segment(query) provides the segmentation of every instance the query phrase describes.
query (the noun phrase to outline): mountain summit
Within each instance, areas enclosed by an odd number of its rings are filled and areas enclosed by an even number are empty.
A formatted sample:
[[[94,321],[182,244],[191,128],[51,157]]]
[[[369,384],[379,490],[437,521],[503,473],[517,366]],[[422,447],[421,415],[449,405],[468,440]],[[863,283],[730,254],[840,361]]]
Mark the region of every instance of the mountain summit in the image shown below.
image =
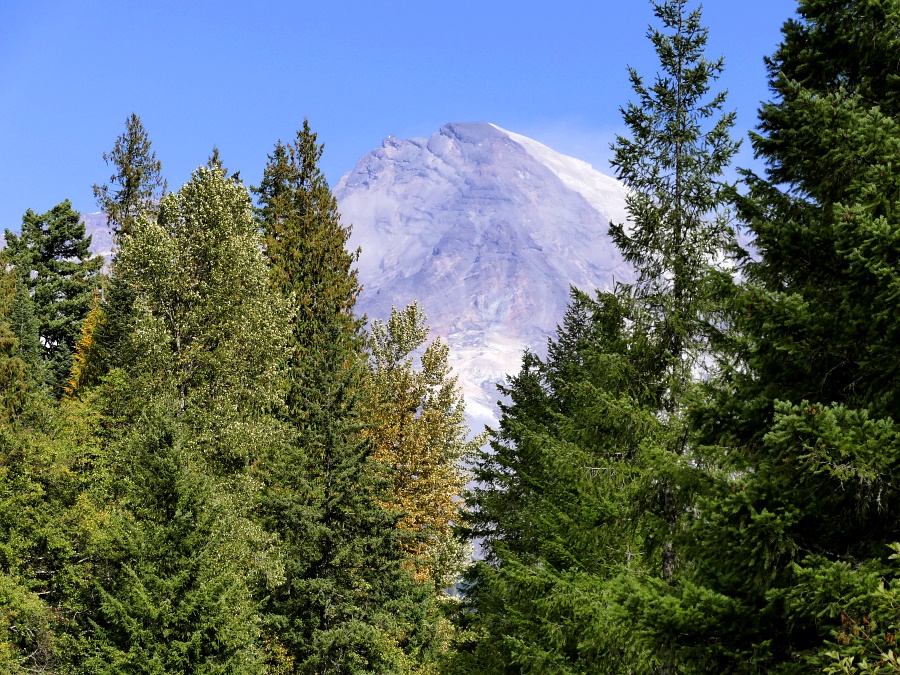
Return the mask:
[[[362,158],[334,189],[344,222],[354,224],[350,245],[362,247],[359,269],[363,290],[357,307],[371,318],[388,318],[392,305],[401,307],[417,299],[429,316],[432,333],[446,339],[466,397],[469,419],[475,425],[495,422],[496,383],[518,371],[524,348],[542,353],[568,303],[570,285],[591,292],[596,288],[611,289],[615,281],[631,281],[633,274],[607,235],[609,221],[625,222],[625,186],[582,161],[557,152],[533,140],[487,123],[448,123],[430,138],[385,139],[382,146]]]

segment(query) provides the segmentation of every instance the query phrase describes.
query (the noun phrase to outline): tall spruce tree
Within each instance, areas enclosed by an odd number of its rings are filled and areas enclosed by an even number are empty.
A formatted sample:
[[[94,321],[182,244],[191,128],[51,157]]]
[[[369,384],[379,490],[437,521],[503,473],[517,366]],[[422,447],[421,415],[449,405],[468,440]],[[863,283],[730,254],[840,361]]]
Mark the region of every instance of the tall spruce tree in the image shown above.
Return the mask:
[[[710,62],[704,54],[709,32],[701,23],[700,9],[687,12],[687,0],[653,2],[654,12],[665,30],[649,29],[648,36],[659,56],[661,71],[650,87],[633,68],[628,73],[639,102],[631,102],[621,111],[632,138],[618,137],[612,162],[618,178],[630,189],[625,200],[631,222],[611,225],[610,236],[638,273],[637,296],[646,306],[651,324],[646,330],[659,335],[666,357],[662,410],[672,425],[673,455],[684,455],[687,432],[682,427],[683,397],[704,350],[700,322],[711,309],[702,288],[708,266],[721,260],[734,239],[722,208],[728,186],[721,176],[739,146],[728,135],[734,123],[735,113],[721,113],[726,93],[709,94],[710,85],[723,71],[724,58]],[[668,582],[674,579],[677,555],[672,540],[682,506],[672,470],[661,470],[654,502],[670,533],[662,535],[662,575]]]
[[[107,224],[116,236],[129,232],[134,222],[141,216],[151,217],[155,214],[159,201],[166,191],[167,184],[161,173],[161,163],[151,149],[152,144],[139,117],[134,112],[126,121],[126,131],[116,139],[113,149],[108,153],[103,154],[104,161],[115,168],[107,184],[93,186],[94,196],[107,218]]]
[[[27,326],[30,320],[27,313],[34,312],[47,380],[54,393],[61,395],[72,364],[72,352],[80,334],[81,324],[87,314],[92,293],[99,283],[99,275],[103,262],[101,257],[90,254],[91,237],[87,234],[80,215],[66,199],[45,214],[37,214],[29,209],[24,216],[19,235],[6,230],[6,239],[8,259],[31,296],[31,310],[24,301],[18,303],[20,315],[18,322],[27,356],[34,348],[33,336]]]
[[[268,489],[260,505],[270,529],[282,537],[286,561],[286,583],[270,596],[270,623],[294,660],[295,673],[340,673],[392,671],[423,647],[418,625],[426,596],[403,568],[396,514],[382,507],[388,479],[372,457],[374,446],[364,436],[364,366],[362,321],[352,314],[359,287],[353,264],[357,256],[345,248],[351,230],[340,223],[336,202],[317,164],[323,151],[306,120],[293,143],[276,145],[258,189],[258,221],[263,232],[273,287],[294,309],[283,417],[290,430],[283,448],[262,466]]]
[[[702,282],[709,266],[720,261],[734,239],[723,208],[729,185],[723,181],[723,173],[739,147],[728,135],[734,124],[735,113],[722,113],[726,92],[710,95],[710,87],[723,71],[724,59],[708,60],[704,53],[709,31],[701,24],[700,10],[687,11],[688,0],[667,0],[652,3],[663,30],[651,28],[647,34],[659,57],[661,71],[649,87],[634,69],[629,68],[629,77],[637,99],[621,110],[632,138],[617,136],[612,163],[618,177],[629,189],[625,200],[630,222],[610,224],[610,236],[638,273],[637,296],[650,310],[672,363],[668,410],[674,411],[697,356],[697,343],[701,333],[699,323],[707,307]]]
[[[763,104],[753,149],[766,163],[765,178],[745,171],[747,194],[736,201],[738,214],[753,235],[756,257],[747,256],[742,271],[746,281],[734,286],[730,277],[721,279],[729,327],[721,342],[722,373],[714,383],[714,403],[696,411],[705,462],[717,468],[708,489],[694,506],[695,520],[691,529],[695,615],[705,622],[685,623],[680,648],[704,672],[807,672],[822,665],[822,643],[834,634],[832,649],[842,658],[860,658],[866,646],[842,633],[851,621],[862,624],[880,580],[891,575],[889,545],[900,539],[894,512],[898,505],[898,371],[895,354],[898,325],[897,221],[898,185],[895,161],[900,143],[900,80],[896,71],[900,50],[896,37],[900,7],[897,2],[833,2],[801,0],[797,18],[784,23],[782,44],[767,63],[773,100]]]

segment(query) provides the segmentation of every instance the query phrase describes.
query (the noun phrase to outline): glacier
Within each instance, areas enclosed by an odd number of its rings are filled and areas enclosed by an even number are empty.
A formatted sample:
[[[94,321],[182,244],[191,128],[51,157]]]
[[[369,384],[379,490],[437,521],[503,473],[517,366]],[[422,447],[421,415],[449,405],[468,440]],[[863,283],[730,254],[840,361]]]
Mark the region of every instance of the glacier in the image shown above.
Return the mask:
[[[498,383],[519,370],[524,349],[542,354],[568,304],[571,285],[591,293],[594,289],[611,290],[617,282],[632,282],[634,274],[608,236],[609,222],[626,223],[625,186],[583,161],[561,154],[538,142],[488,123],[449,123],[429,138],[397,139],[389,135],[378,148],[361,158],[354,169],[341,178],[334,191],[344,223],[352,226],[350,245],[361,250],[358,268],[363,289],[357,307],[370,318],[387,319],[393,306],[400,308],[416,299],[428,315],[433,337],[439,336],[450,345],[452,365],[465,395],[469,426],[476,432],[497,422]]]

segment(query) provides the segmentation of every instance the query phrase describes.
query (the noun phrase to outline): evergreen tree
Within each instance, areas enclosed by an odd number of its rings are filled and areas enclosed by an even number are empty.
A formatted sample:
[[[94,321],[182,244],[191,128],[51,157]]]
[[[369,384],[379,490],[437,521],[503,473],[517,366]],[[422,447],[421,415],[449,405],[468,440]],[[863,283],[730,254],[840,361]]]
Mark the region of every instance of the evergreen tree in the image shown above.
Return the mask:
[[[79,336],[82,322],[87,314],[91,296],[98,283],[98,278],[103,262],[101,256],[92,256],[89,251],[91,237],[87,235],[79,214],[67,199],[44,214],[36,214],[29,209],[24,216],[20,234],[6,230],[6,241],[9,260],[22,282],[30,291],[33,310],[29,309],[24,300],[17,303],[20,307],[18,316],[26,357],[34,348],[33,335],[28,327],[31,321],[28,315],[32,310],[37,323],[43,361],[46,366],[48,383],[57,395],[61,394],[72,364],[72,351]]]
[[[279,574],[278,566],[260,569],[259,553],[269,545],[262,533],[247,522],[244,502],[252,499],[252,486],[211,476],[200,456],[184,447],[178,425],[165,414],[151,414],[139,423],[140,429],[122,451],[124,496],[114,512],[107,535],[115,545],[108,564],[110,580],[100,580],[100,608],[93,624],[92,649],[84,664],[91,673],[168,673],[175,672],[252,674],[265,672],[264,653],[259,637],[259,615],[251,591],[260,573]]]
[[[652,475],[648,470],[664,451],[667,429],[658,418],[660,345],[643,332],[640,305],[627,292],[599,293],[595,299],[574,290],[572,300],[556,339],[550,342],[546,361],[526,353],[521,371],[502,389],[511,402],[501,405],[500,428],[492,433],[491,450],[480,453],[474,471],[475,485],[467,499],[470,509],[464,520],[471,536],[481,538],[484,557],[466,574],[465,599],[458,620],[461,636],[452,672],[595,673],[650,672],[657,661],[655,651],[644,649],[635,635],[620,629],[615,598],[620,576],[658,575],[660,556],[655,524],[634,518],[635,502],[643,504]]]
[[[755,259],[748,255],[742,267],[744,283],[721,280],[728,330],[721,335],[721,374],[711,387],[714,402],[695,411],[705,463],[714,467],[709,485],[695,505],[689,541],[692,556],[693,622],[684,622],[680,649],[702,672],[806,672],[823,665],[823,641],[841,628],[842,616],[862,620],[880,578],[889,576],[889,545],[900,539],[896,521],[888,515],[898,507],[898,371],[895,356],[897,332],[897,174],[893,164],[900,145],[900,80],[894,67],[900,57],[896,35],[898,2],[834,2],[801,0],[797,18],[784,23],[782,44],[767,63],[773,100],[763,105],[753,149],[766,163],[766,177],[744,172],[748,193],[737,200],[737,212],[754,237]],[[841,640],[831,646],[842,657],[859,656],[858,645]]]
[[[335,200],[317,164],[323,150],[306,121],[293,144],[276,144],[259,187],[254,189],[260,201],[257,216],[263,232],[273,288],[294,307],[283,417],[290,430],[284,447],[262,467],[268,489],[261,505],[270,529],[282,536],[286,562],[286,583],[270,596],[270,624],[293,657],[295,673],[386,672],[397,668],[421,647],[421,620],[425,595],[403,568],[396,524],[399,515],[381,507],[388,480],[372,458],[373,444],[364,438],[364,367],[362,321],[352,314],[359,287],[353,264],[357,256],[344,248],[351,231],[340,223]]]
[[[112,151],[103,155],[104,162],[113,164],[115,171],[110,177],[108,185],[94,185],[93,190],[99,206],[107,218],[107,225],[112,231],[117,244],[121,243],[121,238],[130,233],[139,218],[156,219],[161,198],[166,194],[167,184],[161,173],[162,166],[151,149],[152,145],[139,117],[133,113],[126,121],[126,131],[117,138]],[[111,369],[121,365],[129,332],[130,309],[135,299],[133,290],[125,284],[113,283],[104,290],[102,304],[95,309],[94,330],[91,334],[91,357],[78,365],[80,380],[97,382]]]
[[[687,0],[653,2],[654,13],[668,32],[650,28],[648,35],[660,59],[661,73],[650,88],[633,68],[628,72],[639,103],[632,102],[621,112],[633,138],[617,137],[613,162],[618,177],[630,189],[625,200],[631,223],[610,226],[610,234],[624,256],[639,272],[637,295],[650,309],[651,331],[659,334],[666,351],[663,409],[677,428],[684,394],[702,352],[700,321],[711,309],[705,301],[702,282],[707,266],[720,260],[734,237],[722,209],[727,185],[722,182],[722,173],[738,148],[728,135],[736,116],[732,113],[719,116],[726,93],[709,96],[710,85],[723,71],[723,58],[711,62],[703,55],[709,32],[700,23],[700,9],[687,13]],[[665,539],[661,574],[670,582],[675,574],[676,554],[671,540],[680,508],[677,489],[669,480],[660,480],[657,500],[670,533]],[[674,446],[669,449],[676,455],[684,455],[686,433],[673,432]]]
[[[126,131],[116,139],[112,152],[102,154],[104,161],[113,165],[115,172],[110,176],[108,184],[93,186],[94,195],[101,209],[107,215],[107,224],[116,236],[128,233],[139,216],[154,217],[159,201],[166,192],[167,184],[161,174],[161,163],[151,149],[151,143],[139,117],[133,112],[126,122]]]
[[[709,95],[710,86],[723,71],[724,58],[710,62],[704,54],[709,31],[701,25],[700,9],[687,12],[688,0],[653,2],[654,12],[666,32],[651,27],[648,34],[659,58],[661,70],[650,87],[633,68],[628,73],[638,99],[621,110],[632,137],[617,137],[612,164],[619,179],[629,188],[626,200],[630,223],[610,225],[610,235],[627,260],[634,265],[638,275],[638,296],[652,310],[671,360],[673,387],[667,398],[676,399],[688,378],[706,304],[701,284],[709,265],[719,262],[734,240],[723,206],[729,185],[723,182],[722,174],[739,147],[728,135],[735,121],[735,113],[720,114],[727,94]]]
[[[27,360],[21,358],[23,338],[19,335],[23,332],[31,332],[26,322],[25,331],[16,331],[16,324],[21,323],[21,317],[14,317],[12,313],[16,306],[16,301],[28,296],[20,292],[23,286],[15,273],[6,269],[4,255],[0,251],[0,425],[7,425],[16,419],[22,412],[28,392],[28,377],[26,371]]]
[[[721,113],[725,94],[709,95],[710,86],[722,71],[722,60],[710,61],[703,55],[708,35],[697,10],[688,12],[686,0],[651,3],[662,26],[647,33],[660,59],[661,72],[650,86],[632,69],[629,74],[638,99],[622,111],[632,137],[617,139],[613,164],[628,189],[629,224],[610,224],[610,235],[639,274],[637,283],[591,299],[576,293],[557,340],[550,345],[546,363],[530,355],[507,391],[513,403],[505,407],[491,452],[481,454],[474,474],[480,485],[471,496],[473,535],[485,538],[486,559],[469,574],[469,606],[475,614],[461,618],[474,634],[465,666],[501,672],[514,663],[516,672],[679,672],[689,665],[676,654],[676,634],[659,627],[667,605],[677,609],[682,588],[677,544],[699,473],[685,412],[697,369],[702,367],[709,348],[704,324],[717,309],[704,291],[709,267],[722,262],[734,238],[722,206],[729,189],[721,174],[738,147],[728,136],[735,115]]]

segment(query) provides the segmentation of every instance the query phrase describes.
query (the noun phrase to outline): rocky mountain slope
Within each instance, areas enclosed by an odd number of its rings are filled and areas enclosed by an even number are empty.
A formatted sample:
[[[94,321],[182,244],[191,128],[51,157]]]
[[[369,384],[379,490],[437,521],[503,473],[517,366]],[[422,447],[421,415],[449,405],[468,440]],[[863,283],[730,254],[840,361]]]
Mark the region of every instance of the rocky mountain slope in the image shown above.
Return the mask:
[[[609,221],[625,222],[625,187],[583,162],[556,152],[542,144],[487,123],[448,124],[431,137],[404,140],[388,137],[380,147],[362,158],[335,188],[344,222],[353,224],[352,245],[360,247],[361,309],[371,318],[387,318],[392,305],[401,307],[417,299],[429,316],[432,332],[449,342],[454,366],[465,392],[470,422],[477,428],[495,422],[496,383],[518,370],[524,348],[541,353],[567,307],[570,285],[590,291],[596,288],[610,289],[616,281],[631,281],[631,272],[607,236]]]

